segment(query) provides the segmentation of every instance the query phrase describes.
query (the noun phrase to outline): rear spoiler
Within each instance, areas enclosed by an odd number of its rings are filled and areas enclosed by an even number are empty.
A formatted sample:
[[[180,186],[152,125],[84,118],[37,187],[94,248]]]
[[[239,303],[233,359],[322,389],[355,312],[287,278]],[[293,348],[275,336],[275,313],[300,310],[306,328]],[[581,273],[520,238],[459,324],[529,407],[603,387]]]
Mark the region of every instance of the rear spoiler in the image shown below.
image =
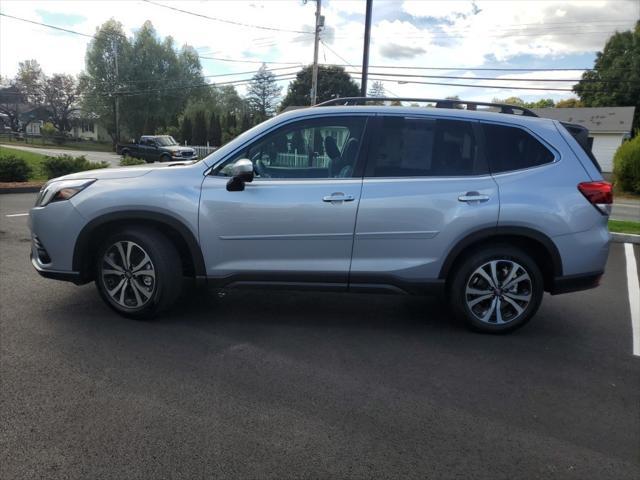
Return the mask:
[[[588,129],[581,125],[573,124],[566,122],[560,122],[563,127],[571,134],[587,155],[594,165],[599,172],[603,172],[602,171],[601,167],[593,154],[591,150],[591,146],[589,140],[589,133]]]

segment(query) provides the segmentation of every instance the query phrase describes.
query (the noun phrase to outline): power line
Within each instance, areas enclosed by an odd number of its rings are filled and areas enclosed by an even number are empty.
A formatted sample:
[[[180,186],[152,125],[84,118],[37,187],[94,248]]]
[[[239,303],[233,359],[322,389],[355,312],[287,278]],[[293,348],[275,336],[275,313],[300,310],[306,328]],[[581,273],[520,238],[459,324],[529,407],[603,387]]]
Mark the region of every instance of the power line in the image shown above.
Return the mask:
[[[590,82],[603,83],[640,83],[635,80],[627,80],[623,79],[617,80],[580,79],[564,79],[542,78],[511,78],[489,77],[473,77],[457,76],[435,75],[402,74],[387,72],[378,72],[370,74],[375,75],[384,75],[393,77],[408,78],[424,78],[447,79],[474,80],[485,80],[527,82],[566,82],[577,83],[582,81],[592,83]],[[360,72],[354,71],[346,71],[350,74],[357,74]]]
[[[42,26],[61,31],[74,34],[79,35],[90,38],[94,38],[94,36],[87,34],[68,29],[31,20],[13,16],[5,13],[0,13],[0,16],[3,16],[17,20]]]
[[[452,83],[429,82],[410,80],[404,80],[398,81],[397,79],[381,78],[372,78],[372,80],[393,81],[400,83],[418,84],[437,85],[455,87],[484,88],[511,90],[529,90],[552,91],[561,91],[572,92],[572,89],[560,88],[538,87],[527,87],[509,86],[487,85]]]
[[[260,29],[264,30],[284,32],[304,34],[313,34],[316,32],[286,29],[274,27],[269,27],[260,25],[243,23],[231,20],[218,18],[190,11],[185,10],[167,5],[162,4],[149,0],[142,0],[150,4],[176,11],[186,14],[210,20],[234,25],[239,26]]]
[[[213,57],[209,56],[199,55],[199,58],[209,60],[238,63],[270,64],[277,65],[303,65],[303,62],[277,62],[257,60],[250,60],[234,59],[218,57]]]

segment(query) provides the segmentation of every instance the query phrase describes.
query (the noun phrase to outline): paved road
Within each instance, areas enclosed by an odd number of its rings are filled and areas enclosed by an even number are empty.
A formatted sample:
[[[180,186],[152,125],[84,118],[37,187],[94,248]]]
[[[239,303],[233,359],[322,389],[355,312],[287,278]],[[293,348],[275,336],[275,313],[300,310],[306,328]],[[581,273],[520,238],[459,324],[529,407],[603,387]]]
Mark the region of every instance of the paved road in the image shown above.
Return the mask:
[[[546,298],[536,320],[508,337],[473,334],[452,321],[438,300],[397,296],[232,291],[222,299],[212,294],[192,294],[171,314],[157,322],[137,322],[118,317],[102,304],[92,285],[80,287],[39,278],[27,261],[28,237],[25,217],[5,217],[26,210],[33,202],[33,195],[0,195],[1,390],[0,477],[4,479],[43,478],[279,478],[588,479],[640,479],[640,357],[632,357],[624,246],[613,246],[604,283],[598,290]]]
[[[58,156],[66,154],[74,156],[83,155],[90,161],[97,162],[106,161],[112,166],[117,166],[122,156],[110,152],[86,151],[64,149],[48,148],[39,148],[12,144],[5,147],[53,156]]]
[[[623,220],[640,222],[640,201],[638,200],[627,198],[616,198],[614,202],[611,218],[618,220]]]

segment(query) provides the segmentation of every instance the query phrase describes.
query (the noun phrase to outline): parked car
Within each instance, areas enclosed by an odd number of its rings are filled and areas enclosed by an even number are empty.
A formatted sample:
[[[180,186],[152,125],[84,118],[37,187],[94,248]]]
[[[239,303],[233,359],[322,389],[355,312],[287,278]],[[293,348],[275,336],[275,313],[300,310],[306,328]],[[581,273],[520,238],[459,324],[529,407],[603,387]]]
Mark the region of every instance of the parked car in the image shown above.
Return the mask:
[[[192,160],[196,160],[197,156],[194,148],[180,146],[173,137],[167,135],[151,136],[148,135],[140,137],[139,141],[126,144],[117,144],[116,148],[117,154],[138,158],[150,163],[159,161],[162,162]]]
[[[529,114],[508,114],[455,108],[411,108],[366,106],[321,106],[284,113],[249,130],[198,163],[167,164],[76,173],[49,181],[43,188],[30,215],[33,266],[42,276],[81,283],[94,281],[105,302],[118,313],[131,317],[152,317],[171,306],[180,295],[183,276],[220,288],[243,287],[315,288],[341,291],[445,294],[453,312],[475,330],[497,333],[518,329],[535,315],[545,291],[556,294],[596,287],[603,273],[609,250],[608,216],[612,201],[611,185],[603,180],[596,162],[562,123]],[[498,106],[505,113],[518,107]]]

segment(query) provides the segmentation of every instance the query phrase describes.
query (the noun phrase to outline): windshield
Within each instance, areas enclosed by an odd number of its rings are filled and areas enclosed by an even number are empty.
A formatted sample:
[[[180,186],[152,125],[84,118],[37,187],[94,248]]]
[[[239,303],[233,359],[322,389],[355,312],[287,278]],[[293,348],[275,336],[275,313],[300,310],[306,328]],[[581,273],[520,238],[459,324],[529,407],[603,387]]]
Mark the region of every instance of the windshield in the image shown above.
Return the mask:
[[[167,146],[178,145],[178,144],[172,136],[157,136],[159,137],[155,137],[156,143],[162,146]]]

